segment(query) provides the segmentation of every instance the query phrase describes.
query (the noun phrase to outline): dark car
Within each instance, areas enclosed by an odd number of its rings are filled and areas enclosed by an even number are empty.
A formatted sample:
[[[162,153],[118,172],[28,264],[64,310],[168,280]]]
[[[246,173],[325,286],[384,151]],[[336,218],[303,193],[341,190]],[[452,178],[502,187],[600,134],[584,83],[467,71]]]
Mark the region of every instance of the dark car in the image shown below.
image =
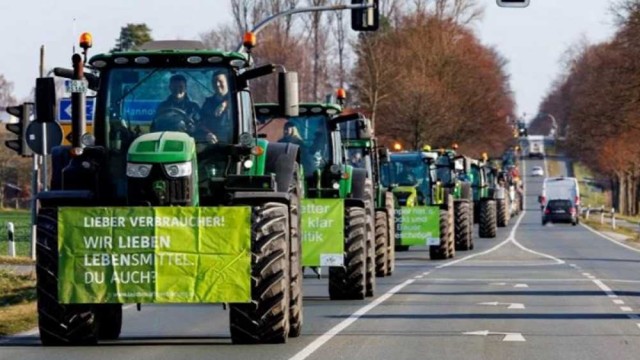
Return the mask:
[[[543,210],[542,219],[542,226],[549,222],[554,223],[560,222],[565,223],[570,223],[575,226],[578,222],[576,208],[573,204],[571,200],[565,200],[556,199],[552,200],[549,200],[547,204]]]

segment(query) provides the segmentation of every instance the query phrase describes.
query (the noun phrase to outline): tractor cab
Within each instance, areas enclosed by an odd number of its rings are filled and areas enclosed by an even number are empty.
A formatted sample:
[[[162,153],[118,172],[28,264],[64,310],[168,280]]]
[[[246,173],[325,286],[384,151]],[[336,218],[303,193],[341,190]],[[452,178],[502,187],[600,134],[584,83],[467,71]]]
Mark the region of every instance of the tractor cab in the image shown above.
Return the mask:
[[[403,153],[391,153],[389,162],[383,165],[382,178],[383,185],[391,188],[396,199],[396,205],[401,207],[408,206],[418,206],[431,204],[432,200],[432,188],[435,182],[435,178],[431,166],[433,160],[425,152],[407,152]]]

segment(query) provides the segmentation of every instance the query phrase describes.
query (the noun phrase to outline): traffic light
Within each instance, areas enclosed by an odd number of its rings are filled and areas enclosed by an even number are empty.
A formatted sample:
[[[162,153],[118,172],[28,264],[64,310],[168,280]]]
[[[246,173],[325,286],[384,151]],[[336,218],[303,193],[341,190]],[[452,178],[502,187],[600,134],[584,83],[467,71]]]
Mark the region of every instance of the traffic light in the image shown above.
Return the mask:
[[[6,111],[10,114],[18,118],[18,122],[16,123],[6,124],[6,129],[11,132],[17,135],[19,139],[5,141],[5,145],[10,149],[16,151],[19,155],[26,156],[31,156],[32,152],[27,144],[26,131],[30,121],[29,118],[33,111],[34,103],[26,103],[16,106],[7,107]]]
[[[372,6],[367,8],[361,9],[352,9],[352,17],[351,26],[353,30],[358,31],[376,31],[379,26],[379,0],[352,0],[351,3],[353,5],[359,5],[366,4]]]

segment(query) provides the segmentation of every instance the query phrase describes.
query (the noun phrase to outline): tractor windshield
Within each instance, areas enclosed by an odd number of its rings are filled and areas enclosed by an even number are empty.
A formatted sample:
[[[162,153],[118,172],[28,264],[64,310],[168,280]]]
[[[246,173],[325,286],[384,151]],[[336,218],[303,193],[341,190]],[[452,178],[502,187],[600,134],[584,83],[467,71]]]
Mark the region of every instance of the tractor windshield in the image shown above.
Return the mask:
[[[362,148],[347,148],[347,164],[357,168],[367,169],[367,174],[372,174],[372,169],[371,158],[366,150]]]
[[[258,111],[259,121],[262,125],[258,127],[259,133],[264,134],[269,141],[276,142],[286,142],[293,143],[300,146],[302,163],[305,174],[310,175],[318,170],[322,170],[325,166],[331,162],[333,156],[330,145],[331,141],[331,134],[327,128],[327,116],[323,114],[293,117],[289,118],[274,118],[264,119]]]
[[[234,107],[229,70],[223,67],[190,68],[115,68],[109,72],[106,93],[105,119],[109,138],[107,144],[111,149],[124,151],[134,138],[144,133],[160,131],[177,131],[189,133],[199,142],[233,143],[236,124],[234,120]]]
[[[436,161],[436,175],[438,180],[445,184],[449,184],[453,182],[451,167],[451,159],[447,156],[440,156]]]

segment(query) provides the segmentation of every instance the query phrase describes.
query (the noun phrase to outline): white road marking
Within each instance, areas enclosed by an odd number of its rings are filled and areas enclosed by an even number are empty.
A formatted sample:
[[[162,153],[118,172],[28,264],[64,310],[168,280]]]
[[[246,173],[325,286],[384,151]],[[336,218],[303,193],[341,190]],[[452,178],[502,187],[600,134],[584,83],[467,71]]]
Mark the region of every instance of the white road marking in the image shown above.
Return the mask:
[[[592,282],[598,286],[609,298],[618,298],[618,296],[606,285],[600,280],[596,279],[592,280]]]
[[[514,288],[527,288],[529,287],[528,284],[518,284],[514,285]]]
[[[365,314],[401,290],[408,285],[412,284],[416,280],[412,279],[409,279],[394,287],[381,296],[365,306],[359,309],[346,319],[330,329],[312,342],[292,357],[289,360],[300,360],[305,359],[336,335],[338,334]]]
[[[587,276],[591,276],[591,274],[589,273],[582,273],[582,275]]]
[[[413,278],[415,279],[422,279],[424,275],[418,275]]]
[[[364,306],[317,338],[289,359],[290,360],[301,360],[305,359],[338,334],[365,314],[379,305],[411,283],[415,282],[415,279],[409,279],[393,288],[370,303]],[[442,269],[470,259],[479,256],[484,255],[496,250],[514,239],[515,233],[527,211],[523,211],[511,230],[507,239],[489,249],[479,253],[469,255],[465,257],[442,264],[436,267],[436,269]],[[523,340],[507,340],[510,341],[524,341],[524,337]]]
[[[581,278],[568,278],[562,279],[557,278],[551,279],[537,278],[518,278],[512,279],[490,278],[461,279],[453,278],[431,278],[427,281],[444,282],[478,282],[497,281],[495,282],[491,282],[487,285],[494,286],[504,286],[508,284],[505,282],[496,282],[499,281],[530,282],[593,282],[589,279]],[[611,282],[627,283],[640,284],[640,280],[612,279],[601,279],[602,281]]]
[[[521,333],[501,332],[493,332],[486,330],[481,331],[464,332],[463,335],[479,336],[498,335],[503,335],[504,337],[502,341],[505,342],[525,342],[526,340]]]
[[[495,306],[504,305],[508,305],[507,309],[518,310],[520,310],[525,309],[525,305],[520,303],[513,303],[495,302],[485,302],[477,304],[480,305]]]
[[[631,307],[626,306],[622,306],[621,308],[620,306],[620,310],[624,312],[631,312],[633,311]]]
[[[635,252],[639,252],[640,254],[640,249],[627,245],[612,238],[604,234],[599,232],[596,230],[585,224],[581,223],[580,225],[581,225],[593,233],[615,244]]]
[[[613,299],[613,303],[617,305],[624,305],[624,301],[620,299]]]

